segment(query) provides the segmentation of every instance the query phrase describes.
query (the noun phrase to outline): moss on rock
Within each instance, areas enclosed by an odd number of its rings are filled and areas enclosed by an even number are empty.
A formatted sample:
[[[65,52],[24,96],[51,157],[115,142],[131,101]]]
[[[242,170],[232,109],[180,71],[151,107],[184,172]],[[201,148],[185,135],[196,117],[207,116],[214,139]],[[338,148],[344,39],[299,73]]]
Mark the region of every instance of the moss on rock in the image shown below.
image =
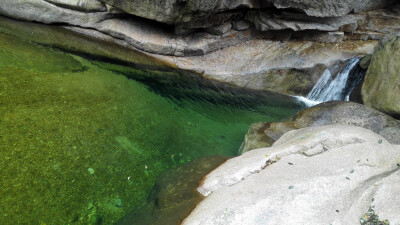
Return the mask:
[[[400,33],[393,35],[386,38],[376,47],[362,87],[362,95],[364,103],[368,106],[393,116],[398,117],[400,116],[400,106],[399,102],[400,96],[400,52]]]

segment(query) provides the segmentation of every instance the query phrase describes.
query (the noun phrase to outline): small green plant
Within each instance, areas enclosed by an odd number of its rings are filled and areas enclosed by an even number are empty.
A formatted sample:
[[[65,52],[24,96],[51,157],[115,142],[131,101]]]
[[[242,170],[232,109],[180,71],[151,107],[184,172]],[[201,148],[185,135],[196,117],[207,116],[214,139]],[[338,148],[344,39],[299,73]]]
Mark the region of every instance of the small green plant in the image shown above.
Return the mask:
[[[364,214],[360,219],[360,224],[363,225],[390,225],[389,221],[387,220],[380,221],[379,218],[379,217],[375,212],[372,207],[370,207],[367,213]]]

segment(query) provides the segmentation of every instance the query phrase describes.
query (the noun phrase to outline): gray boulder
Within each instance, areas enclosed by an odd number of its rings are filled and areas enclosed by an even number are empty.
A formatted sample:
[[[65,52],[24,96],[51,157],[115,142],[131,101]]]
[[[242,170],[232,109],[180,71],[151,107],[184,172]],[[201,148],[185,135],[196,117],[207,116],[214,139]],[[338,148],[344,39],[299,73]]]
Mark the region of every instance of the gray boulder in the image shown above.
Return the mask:
[[[252,24],[248,21],[243,19],[241,20],[235,21],[232,23],[233,27],[233,29],[238,30],[236,31],[240,31],[245,30],[250,28]]]
[[[251,150],[263,147],[269,147],[285,133],[292,130],[308,127],[314,127],[326,125],[350,125],[362,127],[370,130],[386,138],[391,144],[400,144],[400,121],[394,119],[378,111],[357,103],[352,102],[333,101],[329,102],[326,102],[304,110],[295,115],[291,120],[284,122],[264,123],[260,122],[252,125],[246,135],[243,143],[239,150],[239,155]]]
[[[360,224],[360,218],[372,208],[380,218],[389,220],[390,224],[400,224],[399,182],[400,178],[400,146],[391,144],[383,137],[363,128],[348,126],[322,126],[297,130],[286,133],[272,147],[254,150],[243,155],[229,160],[207,175],[198,191],[207,197],[199,204],[182,223],[186,225],[212,225],[219,224],[242,225],[295,224],[334,224],[353,225]]]
[[[400,63],[399,65],[400,57],[400,33],[398,33],[389,36],[382,40],[375,50],[362,87],[362,97],[365,104],[380,111],[384,112],[395,117],[400,118],[400,106],[399,102],[400,96]]]
[[[216,26],[207,28],[206,31],[208,33],[216,35],[221,35],[226,33],[232,28],[232,24],[229,22]]]

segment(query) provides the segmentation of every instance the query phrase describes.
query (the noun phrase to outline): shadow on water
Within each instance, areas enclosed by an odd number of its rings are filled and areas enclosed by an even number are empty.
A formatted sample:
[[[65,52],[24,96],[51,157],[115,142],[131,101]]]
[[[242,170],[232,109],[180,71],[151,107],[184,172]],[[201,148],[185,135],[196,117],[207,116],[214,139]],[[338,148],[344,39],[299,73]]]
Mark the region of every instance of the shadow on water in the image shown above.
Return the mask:
[[[146,203],[150,196],[147,206],[165,216],[170,203],[179,205],[177,194],[183,194],[183,199],[194,197],[192,190],[200,176],[196,171],[203,171],[204,163],[213,162],[217,165],[223,157],[207,158],[201,161],[204,156],[235,156],[249,125],[259,121],[273,122],[295,114],[300,108],[290,97],[254,91],[249,91],[223,84],[201,80],[197,75],[173,69],[142,54],[106,43],[99,43],[89,38],[80,36],[57,27],[14,21],[0,16],[0,156],[0,195],[2,199],[0,206],[0,224],[114,224],[126,215]],[[182,174],[165,181],[170,175],[161,176],[160,180],[156,181],[157,176],[165,171],[181,167],[173,175]],[[180,191],[164,193],[166,183]],[[91,60],[90,55],[100,55],[101,61]],[[137,67],[126,67],[126,61],[132,61]],[[184,181],[180,178],[193,176],[193,180]],[[90,52],[90,54],[71,54],[70,52]],[[152,191],[156,183],[156,192]]]
[[[149,90],[169,100],[174,104],[181,107],[185,107],[184,103],[190,102],[193,104],[209,104],[209,107],[216,105],[251,111],[262,113],[274,114],[273,108],[280,109],[284,108],[298,110],[302,109],[304,106],[298,103],[295,99],[288,96],[262,91],[244,89],[213,81],[203,80],[199,75],[184,71],[174,70],[174,72],[163,72],[135,69],[129,68],[129,71],[121,70],[123,68],[106,62],[94,63],[103,68],[120,74],[145,84]],[[278,109],[275,116],[280,117],[282,116]]]
[[[169,225],[180,224],[185,218],[203,198],[196,190],[203,177],[228,159],[228,157],[220,156],[209,156],[194,160],[180,167],[166,171],[159,175],[154,188],[147,201],[143,206],[129,214],[119,221],[116,225]]]

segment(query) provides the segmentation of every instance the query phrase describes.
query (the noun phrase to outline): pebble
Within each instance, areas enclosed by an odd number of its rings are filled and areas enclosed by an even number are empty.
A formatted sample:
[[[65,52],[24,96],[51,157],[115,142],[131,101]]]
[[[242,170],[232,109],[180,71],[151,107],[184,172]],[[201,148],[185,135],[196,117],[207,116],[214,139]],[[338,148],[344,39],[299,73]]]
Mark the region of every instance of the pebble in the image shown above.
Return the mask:
[[[88,171],[92,176],[95,172],[96,171],[92,168],[88,168]]]
[[[94,207],[92,203],[89,203],[87,209],[90,210]]]
[[[122,207],[122,200],[120,199],[115,199],[114,201],[114,205],[118,207]]]

